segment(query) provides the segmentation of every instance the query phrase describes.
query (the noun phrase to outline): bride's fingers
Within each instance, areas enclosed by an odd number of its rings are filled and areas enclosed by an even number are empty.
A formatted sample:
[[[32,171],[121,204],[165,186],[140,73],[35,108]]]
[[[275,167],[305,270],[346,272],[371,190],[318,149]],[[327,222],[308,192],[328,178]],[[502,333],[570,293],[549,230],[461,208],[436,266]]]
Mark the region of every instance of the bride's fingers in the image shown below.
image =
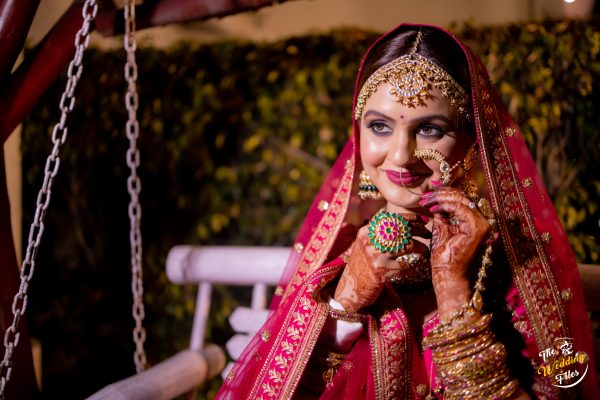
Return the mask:
[[[437,192],[420,205],[424,207],[428,207],[432,213],[442,213],[451,216],[454,221],[459,222],[476,222],[481,223],[487,220],[478,209],[476,203],[468,198],[464,193],[456,189],[448,189]]]
[[[435,209],[431,212],[435,212],[436,209],[434,207],[441,202],[448,203],[459,203],[473,210],[477,209],[476,208],[476,203],[471,200],[461,191],[457,189],[450,188],[444,189],[434,192],[429,196],[418,203],[423,207]]]

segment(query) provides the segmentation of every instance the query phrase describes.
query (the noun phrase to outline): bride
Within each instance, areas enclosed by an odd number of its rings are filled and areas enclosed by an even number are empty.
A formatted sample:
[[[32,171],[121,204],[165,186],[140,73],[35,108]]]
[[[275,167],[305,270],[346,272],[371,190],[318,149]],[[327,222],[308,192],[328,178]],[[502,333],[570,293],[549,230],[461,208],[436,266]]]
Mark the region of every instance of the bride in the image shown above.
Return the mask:
[[[517,126],[504,109],[481,61],[466,45],[439,27],[402,24],[376,41],[366,53],[357,77],[352,118],[354,133],[322,186],[302,227],[272,305],[273,313],[231,371],[217,397],[223,399],[317,398],[340,399],[440,398],[457,399],[599,398],[593,364],[590,330],[573,253]]]

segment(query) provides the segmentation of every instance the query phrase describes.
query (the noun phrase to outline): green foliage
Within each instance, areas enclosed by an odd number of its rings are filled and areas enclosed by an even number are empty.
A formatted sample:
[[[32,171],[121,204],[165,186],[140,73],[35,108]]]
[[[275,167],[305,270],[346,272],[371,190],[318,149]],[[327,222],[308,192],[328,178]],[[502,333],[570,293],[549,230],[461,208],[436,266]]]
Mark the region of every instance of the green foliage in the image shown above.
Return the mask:
[[[227,42],[210,45],[183,43],[166,50],[143,48],[138,51],[141,134],[140,138],[142,191],[147,348],[150,363],[157,363],[187,346],[195,300],[195,288],[170,285],[163,270],[168,249],[177,244],[290,245],[319,184],[350,133],[352,91],[360,58],[376,35],[347,28],[327,35],[296,38],[269,44]],[[133,373],[131,333],[128,232],[125,150],[123,52],[91,50],[85,57],[85,69],[77,91],[78,103],[69,120],[69,137],[63,152],[31,294],[28,318],[32,333],[44,346],[44,390],[48,398],[80,398],[106,384]],[[598,203],[600,183],[591,163],[598,158],[598,141],[599,77],[600,25],[598,20],[486,28],[464,26],[459,29],[486,61],[506,103],[522,127],[581,262],[599,262],[600,252],[595,238],[600,233]],[[24,221],[28,227],[44,165],[52,126],[58,119],[58,101],[64,78],[45,95],[25,123],[23,134],[24,170]],[[218,286],[208,333],[220,345],[230,332],[225,318],[247,292],[231,292]],[[200,391],[201,397],[212,397],[220,384],[216,379]]]

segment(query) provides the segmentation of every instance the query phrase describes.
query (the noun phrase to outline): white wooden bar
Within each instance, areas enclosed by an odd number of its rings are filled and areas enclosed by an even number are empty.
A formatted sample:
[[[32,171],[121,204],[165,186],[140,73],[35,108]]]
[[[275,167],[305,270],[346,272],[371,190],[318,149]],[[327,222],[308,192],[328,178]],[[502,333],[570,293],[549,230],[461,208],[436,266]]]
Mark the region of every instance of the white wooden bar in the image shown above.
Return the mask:
[[[202,351],[185,350],[141,373],[109,385],[89,397],[88,400],[168,400],[183,395],[207,380],[215,376],[224,368],[226,359],[223,350],[215,345],[206,345]]]
[[[167,275],[172,282],[177,284],[194,283],[206,281],[216,284],[243,285],[253,286],[257,283],[262,283],[268,285],[276,285],[285,265],[291,250],[289,247],[208,246],[196,246],[185,245],[174,247],[169,253],[167,260]]]
[[[190,342],[190,348],[194,350],[200,350],[204,345],[204,338],[206,329],[206,325],[208,320],[210,309],[212,289],[212,285],[208,282],[201,282],[198,289],[197,298],[191,335]]]

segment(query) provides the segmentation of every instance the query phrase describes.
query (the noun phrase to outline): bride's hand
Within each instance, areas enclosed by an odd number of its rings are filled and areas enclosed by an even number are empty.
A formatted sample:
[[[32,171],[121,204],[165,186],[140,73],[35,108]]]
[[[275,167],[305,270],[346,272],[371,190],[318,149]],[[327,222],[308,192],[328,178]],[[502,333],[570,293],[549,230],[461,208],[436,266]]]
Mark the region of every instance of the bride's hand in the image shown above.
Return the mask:
[[[399,262],[395,259],[402,254],[415,253],[428,258],[429,251],[426,245],[416,240],[410,240],[403,251],[398,253],[382,253],[370,243],[368,225],[360,229],[351,250],[351,254],[335,291],[334,299],[341,303],[345,310],[349,312],[356,312],[373,303],[380,294],[386,284],[390,279],[399,275],[403,269],[409,267],[406,262]],[[410,232],[412,236],[418,236],[428,238],[431,234],[420,220],[417,221],[415,214],[401,215],[410,222]]]
[[[455,188],[442,187],[433,192],[425,193],[421,205],[428,208],[434,214],[432,231],[431,250],[432,280],[438,303],[438,309],[441,319],[445,319],[448,314],[468,302],[472,293],[467,275],[471,263],[479,247],[490,231],[491,227],[487,220],[477,208],[475,203],[468,198],[463,192]]]

